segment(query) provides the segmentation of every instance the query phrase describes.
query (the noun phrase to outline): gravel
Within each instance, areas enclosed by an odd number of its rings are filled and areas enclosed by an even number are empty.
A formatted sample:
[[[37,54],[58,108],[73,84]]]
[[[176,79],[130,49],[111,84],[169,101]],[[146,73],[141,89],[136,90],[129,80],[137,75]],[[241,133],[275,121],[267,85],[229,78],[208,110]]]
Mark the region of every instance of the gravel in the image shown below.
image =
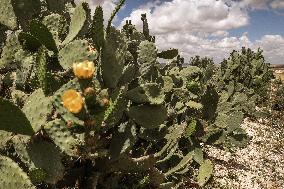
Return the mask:
[[[252,138],[249,145],[245,148],[241,149],[237,149],[233,152],[231,152],[212,147],[207,146],[206,150],[210,159],[212,159],[215,165],[214,170],[214,176],[208,186],[208,188],[233,189],[284,189],[284,128],[279,126],[271,126],[264,120],[260,120],[257,122],[253,122],[246,118],[243,123],[242,126]]]

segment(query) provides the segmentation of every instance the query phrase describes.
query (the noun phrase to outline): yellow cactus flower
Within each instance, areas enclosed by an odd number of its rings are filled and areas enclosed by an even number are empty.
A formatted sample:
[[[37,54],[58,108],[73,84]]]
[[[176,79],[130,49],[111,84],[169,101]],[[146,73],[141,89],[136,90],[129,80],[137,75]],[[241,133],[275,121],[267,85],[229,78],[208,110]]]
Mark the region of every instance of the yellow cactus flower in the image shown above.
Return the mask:
[[[84,102],[84,100],[80,93],[75,90],[71,89],[69,90],[68,90],[63,94],[61,100],[62,98],[63,105],[67,110],[71,112],[76,114],[80,112],[82,110]]]
[[[73,71],[76,77],[80,79],[89,79],[93,77],[95,70],[95,66],[93,62],[91,61],[85,60],[87,61],[85,61],[78,63],[74,63],[73,66]]]

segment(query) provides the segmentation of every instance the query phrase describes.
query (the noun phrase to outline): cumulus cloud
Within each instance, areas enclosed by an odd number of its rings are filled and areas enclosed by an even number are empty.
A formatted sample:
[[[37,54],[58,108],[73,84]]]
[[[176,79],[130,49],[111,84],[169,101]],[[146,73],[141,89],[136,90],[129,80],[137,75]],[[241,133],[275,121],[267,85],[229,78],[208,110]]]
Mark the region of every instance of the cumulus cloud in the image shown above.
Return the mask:
[[[270,63],[277,64],[283,64],[284,56],[284,37],[280,35],[266,35],[261,38],[261,39],[256,41],[254,45],[256,47],[260,47],[264,50],[264,54],[267,59]]]
[[[264,9],[268,8],[268,3],[273,2],[270,0],[244,0],[240,1],[222,0],[173,0],[170,2],[164,2],[157,0],[146,4],[132,11],[129,17],[123,19],[120,25],[120,29],[124,24],[126,20],[132,20],[132,22],[138,29],[142,30],[142,22],[140,18],[142,13],[146,13],[148,20],[151,34],[156,36],[156,43],[160,51],[172,48],[178,48],[182,56],[188,61],[190,57],[197,55],[211,57],[215,62],[219,62],[228,57],[231,51],[240,49],[244,46],[256,50],[260,47],[263,49],[268,62],[275,64],[281,63],[284,58],[284,38],[279,35],[266,35],[254,42],[249,39],[247,33],[243,33],[241,37],[235,37],[229,36],[229,30],[241,27],[249,24],[250,19],[248,13],[248,8],[259,9]],[[274,8],[277,8],[275,3]]]
[[[271,0],[238,0],[237,2],[242,6],[243,6],[254,9],[267,9],[268,7],[269,2],[271,2]]]
[[[183,33],[185,34],[181,35],[181,33],[174,33],[170,34],[164,34],[157,37],[156,43],[160,50],[170,49],[168,48],[174,47],[179,49],[182,56],[187,60],[196,55],[209,57],[213,58],[216,63],[221,62],[224,58],[228,57],[231,51],[235,49],[241,49],[242,46],[250,47],[251,48],[255,48],[254,44],[248,38],[245,33],[239,38],[235,37],[225,37],[216,39],[212,39],[199,37],[195,35]]]
[[[133,23],[137,26],[141,28],[142,27],[140,17],[141,13],[147,13],[149,22],[149,26],[154,34],[157,35],[170,32],[191,32],[189,33],[202,32],[209,33],[219,31],[223,31],[236,28],[247,25],[249,22],[249,17],[246,11],[243,11],[240,6],[236,3],[234,3],[230,6],[223,1],[209,0],[174,0],[170,2],[165,2],[160,4],[159,1],[154,1],[154,2],[133,11],[129,17],[125,18],[123,22],[126,20],[131,19]]]
[[[270,7],[274,9],[284,9],[284,1],[282,0],[274,0],[274,1],[270,3]]]
[[[241,6],[245,8],[258,9],[270,9],[268,8],[275,9],[284,9],[284,1],[282,0],[233,0],[236,2]]]

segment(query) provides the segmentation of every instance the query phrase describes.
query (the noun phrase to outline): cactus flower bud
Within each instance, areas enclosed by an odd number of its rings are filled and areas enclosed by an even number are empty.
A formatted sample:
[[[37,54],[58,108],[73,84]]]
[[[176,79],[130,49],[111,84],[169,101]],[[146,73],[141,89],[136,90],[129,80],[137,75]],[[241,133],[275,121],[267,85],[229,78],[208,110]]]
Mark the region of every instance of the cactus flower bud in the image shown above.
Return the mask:
[[[68,90],[63,94],[62,98],[61,98],[63,102],[63,106],[69,111],[76,114],[77,113],[78,113],[82,110],[84,102],[84,100],[80,93],[72,89],[69,90]]]
[[[96,121],[94,120],[86,120],[84,123],[85,126],[90,127],[94,127],[96,125]]]
[[[91,61],[85,60],[87,61],[85,61],[78,63],[74,63],[73,66],[73,71],[76,77],[80,79],[89,79],[93,77],[95,70],[95,66],[93,62]]]
[[[86,87],[88,88],[84,89],[84,95],[87,96],[91,96],[96,94],[96,90],[92,87]]]
[[[110,101],[106,98],[103,98],[102,101],[103,102],[103,106],[109,106],[110,105]]]

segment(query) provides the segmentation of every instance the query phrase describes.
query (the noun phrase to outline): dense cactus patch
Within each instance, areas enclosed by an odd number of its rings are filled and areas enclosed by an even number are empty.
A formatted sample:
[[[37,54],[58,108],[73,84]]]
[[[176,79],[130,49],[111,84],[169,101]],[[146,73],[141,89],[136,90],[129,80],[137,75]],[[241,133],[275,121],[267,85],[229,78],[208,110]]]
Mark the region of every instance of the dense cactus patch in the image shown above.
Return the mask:
[[[166,51],[159,51],[155,44],[155,37],[149,34],[147,19],[145,14],[140,15],[143,22],[143,31],[139,32],[128,20],[121,31],[111,26],[112,19],[125,1],[119,2],[105,28],[103,24],[103,10],[99,5],[92,16],[87,3],[75,4],[73,0],[57,1],[46,0],[20,1],[2,0],[0,10],[0,31],[5,31],[0,40],[0,72],[1,76],[0,97],[0,188],[164,188],[184,188],[204,186],[212,178],[213,166],[204,151],[204,144],[227,149],[246,146],[249,141],[247,134],[240,126],[245,116],[257,116],[255,106],[266,99],[269,93],[268,88],[273,75],[260,50],[256,52],[244,48],[239,52],[235,51],[219,65],[213,63],[212,59],[196,57],[192,59],[189,66],[184,67],[184,60],[179,54],[177,49],[170,49]],[[158,62],[158,58],[168,59],[168,63],[163,66]],[[20,175],[12,179],[8,175]]]

